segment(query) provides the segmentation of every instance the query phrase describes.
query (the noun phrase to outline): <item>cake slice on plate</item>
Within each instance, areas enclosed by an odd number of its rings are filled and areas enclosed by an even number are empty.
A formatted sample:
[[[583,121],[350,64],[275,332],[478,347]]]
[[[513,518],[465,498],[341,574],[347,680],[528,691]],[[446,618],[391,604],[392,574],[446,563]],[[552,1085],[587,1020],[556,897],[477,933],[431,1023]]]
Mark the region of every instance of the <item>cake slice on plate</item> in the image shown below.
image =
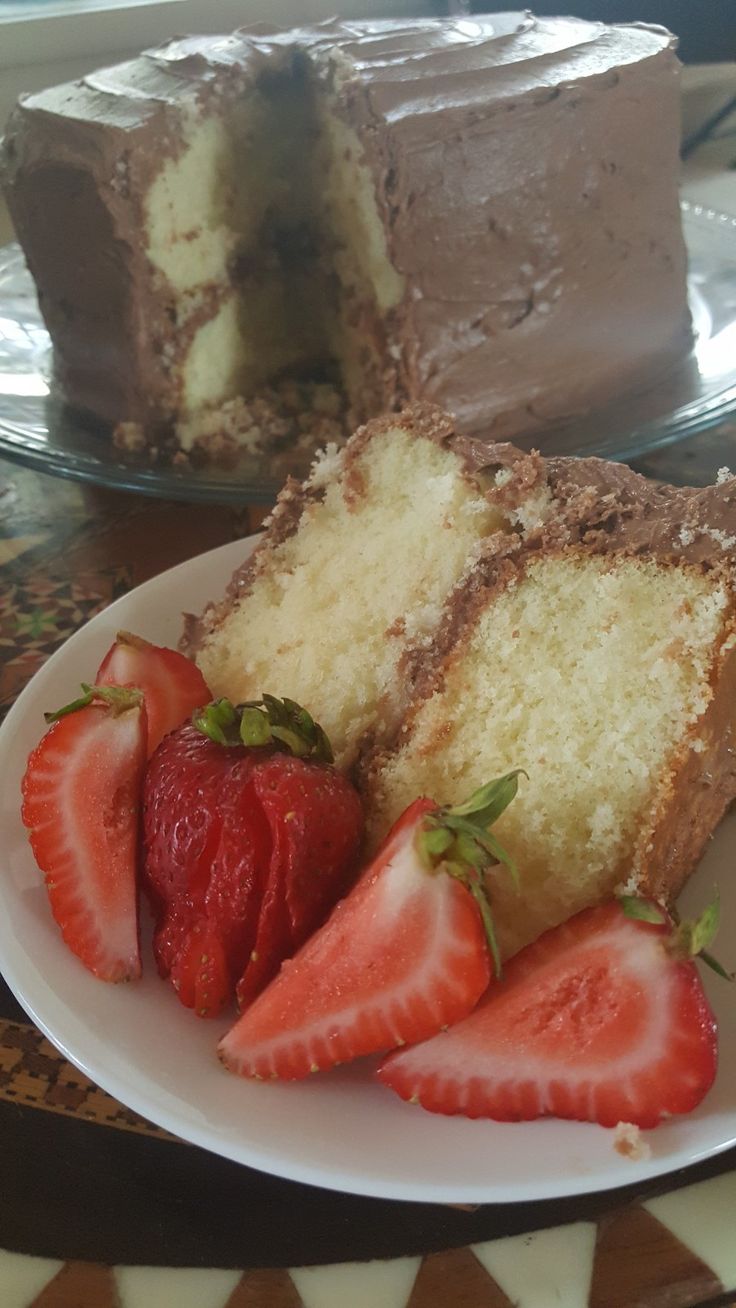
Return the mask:
[[[698,490],[655,485],[625,467],[596,460],[550,459],[453,435],[452,423],[434,410],[416,409],[409,415],[370,424],[355,435],[343,454],[320,462],[307,486],[286,488],[268,534],[224,604],[205,615],[198,662],[214,691],[241,700],[267,692],[293,697],[311,709],[333,737],[342,765],[355,765],[375,842],[416,795],[431,794],[440,803],[457,802],[490,777],[520,766],[529,775],[499,826],[499,837],[519,863],[521,892],[502,871],[494,875],[494,909],[505,954],[513,952],[544,930],[627,884],[643,893],[672,897],[693,869],[707,839],[736,793],[734,722],[736,699],[736,480],[724,475],[717,485]]]

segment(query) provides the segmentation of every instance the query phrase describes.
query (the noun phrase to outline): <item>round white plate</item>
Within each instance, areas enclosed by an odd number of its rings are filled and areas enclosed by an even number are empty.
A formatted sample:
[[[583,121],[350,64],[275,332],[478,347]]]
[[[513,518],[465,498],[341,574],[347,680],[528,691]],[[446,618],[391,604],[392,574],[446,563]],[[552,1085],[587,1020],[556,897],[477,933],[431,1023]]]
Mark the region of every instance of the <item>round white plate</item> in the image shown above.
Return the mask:
[[[228,1023],[198,1019],[180,1005],[169,985],[160,981],[149,954],[141,984],[117,987],[97,982],[64,946],[54,924],[19,815],[19,787],[27,755],[44,731],[43,712],[71,699],[81,680],[91,677],[118,628],[131,629],[156,642],[175,646],[180,633],[182,610],[199,611],[209,598],[220,596],[234,567],[241,563],[248,547],[237,541],[158,576],[112,605],[68,641],[30,682],[0,730],[0,970],[31,1018],[64,1054],[89,1077],[135,1111],[193,1144],[273,1174],[342,1191],[393,1199],[477,1203],[541,1200],[615,1187],[645,1180],[703,1159],[736,1143],[736,995],[728,984],[708,974],[706,982],[721,1025],[721,1065],[716,1084],[697,1112],[647,1133],[654,1154],[648,1162],[627,1160],[614,1151],[612,1131],[551,1120],[515,1125],[441,1118],[406,1104],[371,1080],[365,1063],[295,1084],[251,1084],[224,1071],[215,1055],[216,1042]],[[685,907],[703,904],[719,883],[724,918],[718,952],[727,967],[736,964],[735,817],[725,820],[686,892]]]

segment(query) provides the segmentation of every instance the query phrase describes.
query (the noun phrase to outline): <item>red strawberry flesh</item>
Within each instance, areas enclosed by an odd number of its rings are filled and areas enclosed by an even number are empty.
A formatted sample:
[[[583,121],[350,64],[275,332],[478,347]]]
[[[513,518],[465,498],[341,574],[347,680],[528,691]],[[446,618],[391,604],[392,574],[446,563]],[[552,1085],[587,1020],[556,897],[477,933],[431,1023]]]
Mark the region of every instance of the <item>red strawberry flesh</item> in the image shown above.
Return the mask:
[[[140,795],[145,757],[145,710],[139,706],[117,714],[101,704],[92,704],[56,721],[30,756],[23,782],[22,822],[30,829],[30,842],[38,865],[44,873],[52,911],[67,944],[96,976],[108,981],[131,979],[140,976],[136,894],[136,865]]]
[[[717,1055],[715,1022],[693,961],[675,961],[666,948],[671,926],[631,920],[615,903],[586,911],[546,934],[508,963],[503,980],[493,983],[476,1011],[452,1029],[423,1044],[389,1056],[378,1071],[379,1079],[402,1096],[436,1112],[513,1121],[548,1115],[615,1126],[620,1120],[651,1128],[666,1116],[690,1111],[700,1102],[715,1078]]]
[[[464,886],[446,875],[429,872],[419,861],[414,838],[425,814],[437,807],[429,800],[418,800],[400,819],[372,864],[327,921],[254,1002],[220,1044],[221,1058],[230,1069],[244,1076],[296,1079],[346,1060],[421,1039],[467,1013],[485,989],[490,969],[479,911]]]
[[[146,706],[148,727],[148,756],[151,756],[163,737],[190,717],[194,710],[206,704],[212,698],[201,673],[193,662],[175,650],[157,646],[131,633],[121,632],[101,663],[96,680],[97,684],[137,687],[142,690]]]
[[[282,960],[288,957],[318,928],[354,874],[354,862],[362,821],[362,808],[357,794],[333,768],[316,766],[288,755],[274,754],[253,770],[253,786],[256,799],[268,825],[271,846],[268,878],[260,911],[253,953],[237,987],[238,1003],[243,1009],[275,975]]]

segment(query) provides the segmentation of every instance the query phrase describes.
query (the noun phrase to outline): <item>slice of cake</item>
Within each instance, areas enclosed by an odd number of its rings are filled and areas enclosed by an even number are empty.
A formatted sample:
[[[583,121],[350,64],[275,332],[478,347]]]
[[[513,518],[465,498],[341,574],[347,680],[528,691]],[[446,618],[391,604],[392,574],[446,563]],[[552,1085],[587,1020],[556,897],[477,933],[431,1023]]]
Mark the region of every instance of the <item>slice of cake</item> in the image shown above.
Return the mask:
[[[331,22],[295,31],[178,39],[129,62],[23,99],[6,129],[4,173],[8,202],[54,344],[56,375],[69,402],[123,428],[129,442],[175,435],[183,449],[237,439],[239,399],[285,375],[337,369],[357,418],[391,410],[407,400],[430,399],[454,412],[462,429],[504,437],[587,412],[681,354],[688,338],[684,252],[677,193],[679,132],[678,64],[669,33],[642,25],[614,26],[514,12],[469,18]]]
[[[375,844],[409,802],[422,793],[442,802],[458,802],[486,780],[518,766],[527,770],[517,798],[499,822],[499,836],[519,864],[522,891],[516,892],[503,870],[493,873],[494,904],[505,954],[621,885],[666,897],[676,894],[736,790],[736,479],[701,490],[657,486],[624,467],[595,460],[546,460],[503,445],[490,446],[453,435],[450,421],[418,409],[404,419],[378,421],[356,435],[343,453],[319,464],[310,484],[286,488],[268,535],[224,605],[207,613],[198,662],[215,693],[250,699],[267,690],[306,703],[334,738],[342,765],[354,762]]]

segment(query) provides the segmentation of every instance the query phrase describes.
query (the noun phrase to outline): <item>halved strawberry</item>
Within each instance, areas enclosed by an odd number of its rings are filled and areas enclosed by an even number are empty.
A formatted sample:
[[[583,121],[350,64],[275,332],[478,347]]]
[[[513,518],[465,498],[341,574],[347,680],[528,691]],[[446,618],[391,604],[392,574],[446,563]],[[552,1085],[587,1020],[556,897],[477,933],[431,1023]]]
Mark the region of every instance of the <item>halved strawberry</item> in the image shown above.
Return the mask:
[[[140,976],[136,890],[136,855],[146,736],[145,708],[139,690],[84,687],[85,696],[57,714],[47,715],[54,723],[30,756],[22,784],[22,820],[30,832],[30,841],[38,866],[44,873],[52,911],[68,946],[97,977],[109,981],[127,980]]]
[[[191,716],[193,711],[208,703],[211,697],[201,672],[193,662],[173,649],[155,646],[142,638],[125,631],[121,631],[99,667],[96,679],[97,685],[113,685],[140,688],[143,693],[146,707],[148,730],[148,743],[147,752],[150,757],[163,737]]]
[[[455,809],[440,809],[429,798],[415,800],[396,824],[372,864],[327,921],[252,1004],[219,1045],[225,1066],[244,1076],[297,1079],[340,1062],[421,1039],[468,1013],[487,986],[491,968],[483,923],[488,911],[475,901],[482,898],[480,871],[494,860],[500,847],[485,829],[516,791],[516,773],[479,791],[472,801]]]
[[[504,978],[493,982],[479,1008],[454,1027],[411,1049],[389,1055],[377,1072],[379,1079],[399,1095],[434,1112],[509,1121],[527,1120],[547,1115],[614,1126],[621,1121],[652,1128],[665,1116],[688,1112],[700,1102],[714,1080],[717,1060],[716,1025],[693,961],[691,943],[682,948],[684,935],[658,907],[639,900],[640,910],[615,902],[581,912],[522,951],[506,965]]]

